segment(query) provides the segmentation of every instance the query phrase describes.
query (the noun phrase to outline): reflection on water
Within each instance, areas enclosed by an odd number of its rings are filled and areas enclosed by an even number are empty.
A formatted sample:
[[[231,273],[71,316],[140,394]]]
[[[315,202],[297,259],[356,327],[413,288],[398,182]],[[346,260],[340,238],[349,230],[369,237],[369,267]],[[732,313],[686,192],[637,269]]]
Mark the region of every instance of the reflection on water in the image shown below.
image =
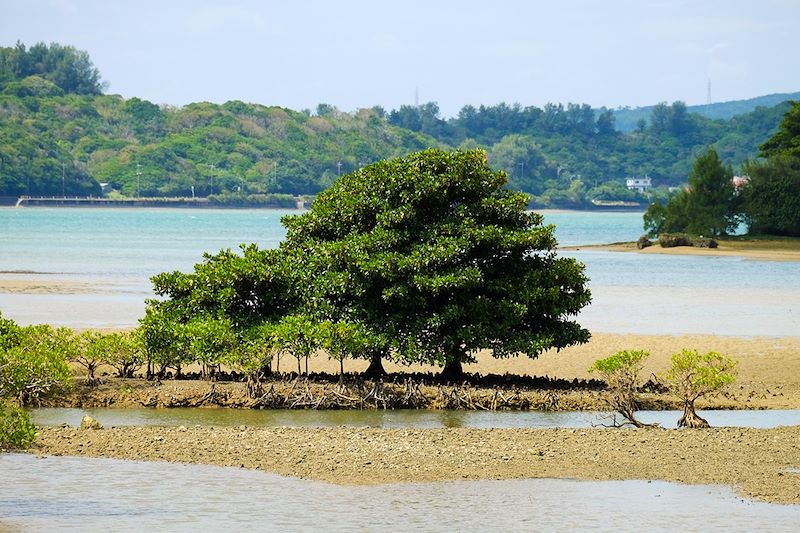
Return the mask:
[[[207,426],[322,427],[342,426],[395,428],[399,427],[424,428],[459,427],[484,428],[542,428],[551,427],[584,428],[610,421],[607,413],[592,411],[566,411],[562,412],[520,411],[495,412],[452,410],[290,410],[283,409],[259,410],[216,408],[181,408],[159,409],[138,408],[122,409],[92,409],[42,408],[30,410],[32,419],[38,425],[55,425],[66,424],[77,426],[84,415],[88,414],[98,420],[106,427],[156,425],[162,426],[199,425]],[[765,428],[800,424],[800,410],[713,410],[700,413],[713,426],[731,426]],[[683,413],[678,411],[638,411],[639,419],[645,422],[654,422],[666,427],[674,427]]]
[[[39,458],[21,454],[1,454],[0,466],[4,479],[0,486],[0,528],[19,528],[29,531],[93,531],[148,530],[195,531],[200,527],[213,530],[306,531],[472,531],[564,531],[587,530],[612,531],[675,531],[679,530],[728,531],[795,531],[800,519],[800,506],[786,506],[740,500],[726,487],[681,485],[662,482],[632,481],[595,482],[558,480],[463,481],[352,487],[343,487],[252,471],[208,466],[60,457]]]

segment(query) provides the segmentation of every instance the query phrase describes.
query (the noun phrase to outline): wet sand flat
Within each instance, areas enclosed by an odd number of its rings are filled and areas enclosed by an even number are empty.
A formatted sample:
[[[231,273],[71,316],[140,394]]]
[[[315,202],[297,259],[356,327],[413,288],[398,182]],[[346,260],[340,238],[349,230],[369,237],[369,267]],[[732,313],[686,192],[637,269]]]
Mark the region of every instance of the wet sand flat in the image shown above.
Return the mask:
[[[693,246],[684,246],[668,248],[663,248],[657,244],[640,250],[636,247],[636,243],[620,243],[596,245],[570,246],[560,248],[565,251],[576,250],[589,250],[623,252],[632,252],[644,254],[683,255],[737,257],[754,260],[773,261],[795,261],[800,262],[800,244],[794,243],[776,243],[768,241],[746,241],[742,242],[730,241],[720,241],[718,248],[711,249]]]
[[[42,455],[66,455],[205,464],[257,469],[295,477],[320,480],[338,484],[373,484],[470,479],[564,478],[596,480],[653,479],[695,484],[729,484],[748,497],[779,503],[800,504],[800,427],[761,429],[726,428],[705,430],[533,429],[499,429],[247,428],[196,427],[190,428],[134,427],[91,430],[68,428],[42,428],[33,452]]]

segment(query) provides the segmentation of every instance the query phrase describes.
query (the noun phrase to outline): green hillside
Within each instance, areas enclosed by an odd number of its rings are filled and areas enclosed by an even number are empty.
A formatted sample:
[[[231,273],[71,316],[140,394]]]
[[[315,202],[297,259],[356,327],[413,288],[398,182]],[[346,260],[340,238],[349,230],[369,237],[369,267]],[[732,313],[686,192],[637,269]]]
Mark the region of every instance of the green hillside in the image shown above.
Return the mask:
[[[657,187],[677,186],[685,183],[694,157],[711,145],[715,145],[726,162],[738,168],[744,161],[757,156],[759,147],[774,131],[790,104],[784,103],[772,108],[763,108],[726,120],[713,120],[690,112],[683,102],[655,106],[648,122],[634,132],[623,133],[616,130],[613,112],[607,110],[597,113],[587,105],[574,104],[562,105],[549,104],[541,108],[502,104],[492,106],[464,107],[457,117],[447,120],[439,118],[437,105],[431,103],[416,107],[404,106],[388,115],[390,123],[428,134],[451,146],[486,147],[491,164],[508,172],[511,185],[534,195],[534,204],[543,206],[586,207],[593,200],[617,200],[640,201],[645,200],[624,188],[625,177],[649,175]]]
[[[726,163],[737,166],[758,155],[758,148],[776,129],[789,104],[758,108],[728,119],[712,119],[693,112],[681,102],[652,106],[647,123],[632,132],[619,132],[615,111],[596,111],[584,104],[548,104],[541,108],[516,105],[465,106],[456,117],[444,120],[435,102],[386,112],[380,106],[346,113],[321,103],[314,113],[233,101],[223,104],[195,103],[179,108],[156,105],[141,99],[102,94],[103,82],[86,54],[68,46],[36,44],[29,49],[20,44],[12,48],[0,48],[0,196],[39,195],[100,195],[103,182],[124,196],[220,196],[229,201],[256,202],[266,194],[314,194],[328,187],[339,175],[380,160],[435,146],[447,148],[485,147],[492,165],[507,171],[511,186],[527,192],[538,206],[587,207],[594,200],[645,200],[624,187],[625,177],[649,175],[658,187],[684,184],[693,158],[712,144]]]

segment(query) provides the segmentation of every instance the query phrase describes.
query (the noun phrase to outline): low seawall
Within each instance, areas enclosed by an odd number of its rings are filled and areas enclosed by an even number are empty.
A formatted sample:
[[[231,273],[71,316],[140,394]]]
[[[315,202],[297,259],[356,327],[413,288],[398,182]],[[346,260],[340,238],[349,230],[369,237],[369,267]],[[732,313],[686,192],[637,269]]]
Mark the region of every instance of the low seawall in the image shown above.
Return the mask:
[[[238,202],[234,203],[226,202],[213,202],[205,198],[127,198],[121,199],[86,197],[23,197],[16,198],[4,197],[0,198],[0,205],[16,205],[16,207],[135,207],[197,208],[292,208],[303,209],[307,207],[308,201],[302,198],[297,198],[294,205],[288,206],[282,203]]]

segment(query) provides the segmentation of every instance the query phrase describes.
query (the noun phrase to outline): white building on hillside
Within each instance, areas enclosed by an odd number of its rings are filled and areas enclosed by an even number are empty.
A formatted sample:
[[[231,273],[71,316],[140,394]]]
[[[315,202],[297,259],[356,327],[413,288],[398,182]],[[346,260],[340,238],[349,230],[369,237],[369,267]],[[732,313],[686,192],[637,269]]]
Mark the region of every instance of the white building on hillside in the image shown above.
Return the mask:
[[[648,191],[652,186],[652,182],[650,177],[646,176],[643,178],[626,178],[626,185],[627,189],[631,190],[635,190],[642,194]]]

